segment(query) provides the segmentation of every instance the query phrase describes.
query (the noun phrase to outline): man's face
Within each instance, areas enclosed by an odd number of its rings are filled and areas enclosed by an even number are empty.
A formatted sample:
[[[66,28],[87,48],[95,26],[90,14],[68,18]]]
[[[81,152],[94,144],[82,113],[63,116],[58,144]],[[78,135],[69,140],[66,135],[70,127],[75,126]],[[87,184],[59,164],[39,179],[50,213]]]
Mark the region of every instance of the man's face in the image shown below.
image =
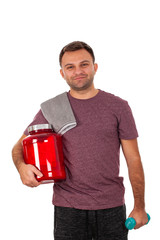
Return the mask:
[[[85,90],[92,86],[95,73],[96,73],[98,67],[97,64],[94,64],[93,61],[92,57],[89,52],[88,52],[84,49],[80,49],[82,50],[79,50],[71,52],[65,52],[62,58],[62,68],[60,71],[60,72],[62,76],[66,81],[72,90],[79,91]]]

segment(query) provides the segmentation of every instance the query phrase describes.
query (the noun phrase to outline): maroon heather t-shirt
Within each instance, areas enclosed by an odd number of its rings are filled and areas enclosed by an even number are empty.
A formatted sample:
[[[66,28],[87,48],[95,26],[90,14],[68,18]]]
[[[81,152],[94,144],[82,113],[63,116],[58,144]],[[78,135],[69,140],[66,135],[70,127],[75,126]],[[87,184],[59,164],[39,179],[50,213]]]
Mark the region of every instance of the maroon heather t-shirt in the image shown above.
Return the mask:
[[[123,178],[119,176],[119,165],[120,143],[120,139],[133,139],[138,137],[138,135],[131,109],[126,101],[109,93],[100,90],[96,96],[92,98],[83,100],[74,98],[68,93],[69,100],[73,110],[73,112],[77,121],[77,126],[64,134],[62,138],[66,171],[67,177],[65,181],[54,184],[53,204],[58,206],[92,210],[110,208],[122,205],[124,204],[124,191]],[[40,110],[31,124],[47,123],[47,121]],[[28,131],[23,132],[27,135]]]

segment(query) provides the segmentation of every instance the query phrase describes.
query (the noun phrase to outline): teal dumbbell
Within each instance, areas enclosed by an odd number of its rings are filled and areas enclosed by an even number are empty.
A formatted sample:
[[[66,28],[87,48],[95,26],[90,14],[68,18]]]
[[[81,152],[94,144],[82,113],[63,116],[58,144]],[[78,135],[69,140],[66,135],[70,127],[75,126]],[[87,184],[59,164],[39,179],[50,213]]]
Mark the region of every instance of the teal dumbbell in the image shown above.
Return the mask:
[[[126,228],[129,230],[135,229],[133,228],[136,226],[136,222],[134,218],[130,217],[132,218],[128,218],[125,223]],[[150,215],[148,214],[147,213],[148,220],[147,225],[149,223],[150,219]]]

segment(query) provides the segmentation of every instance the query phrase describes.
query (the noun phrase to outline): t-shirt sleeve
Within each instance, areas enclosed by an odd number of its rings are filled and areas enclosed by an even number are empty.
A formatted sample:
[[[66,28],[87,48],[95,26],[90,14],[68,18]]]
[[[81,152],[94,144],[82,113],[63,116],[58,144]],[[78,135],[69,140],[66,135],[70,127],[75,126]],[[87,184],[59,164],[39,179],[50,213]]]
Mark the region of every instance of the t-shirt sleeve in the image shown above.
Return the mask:
[[[119,120],[118,130],[119,134],[119,138],[122,139],[128,140],[137,138],[138,137],[138,133],[135,122],[132,112],[132,111],[129,105],[128,106],[128,102],[125,102],[125,103],[121,112]]]
[[[28,126],[25,130],[24,133],[26,135],[30,134],[28,132],[28,127],[33,125],[40,124],[48,124],[48,122],[44,116],[41,110],[39,110],[39,111],[35,116],[33,120]]]

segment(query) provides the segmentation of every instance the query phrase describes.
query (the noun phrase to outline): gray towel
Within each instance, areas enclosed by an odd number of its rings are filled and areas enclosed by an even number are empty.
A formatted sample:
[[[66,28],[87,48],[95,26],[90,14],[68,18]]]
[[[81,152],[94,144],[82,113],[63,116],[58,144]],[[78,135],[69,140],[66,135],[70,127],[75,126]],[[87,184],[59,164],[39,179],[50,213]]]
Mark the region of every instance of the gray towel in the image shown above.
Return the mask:
[[[41,104],[41,109],[44,116],[51,125],[52,123],[53,128],[55,132],[62,135],[69,130],[73,128],[77,125],[76,120],[73,113],[69,100],[66,92],[63,93],[53,98],[46,101]]]

